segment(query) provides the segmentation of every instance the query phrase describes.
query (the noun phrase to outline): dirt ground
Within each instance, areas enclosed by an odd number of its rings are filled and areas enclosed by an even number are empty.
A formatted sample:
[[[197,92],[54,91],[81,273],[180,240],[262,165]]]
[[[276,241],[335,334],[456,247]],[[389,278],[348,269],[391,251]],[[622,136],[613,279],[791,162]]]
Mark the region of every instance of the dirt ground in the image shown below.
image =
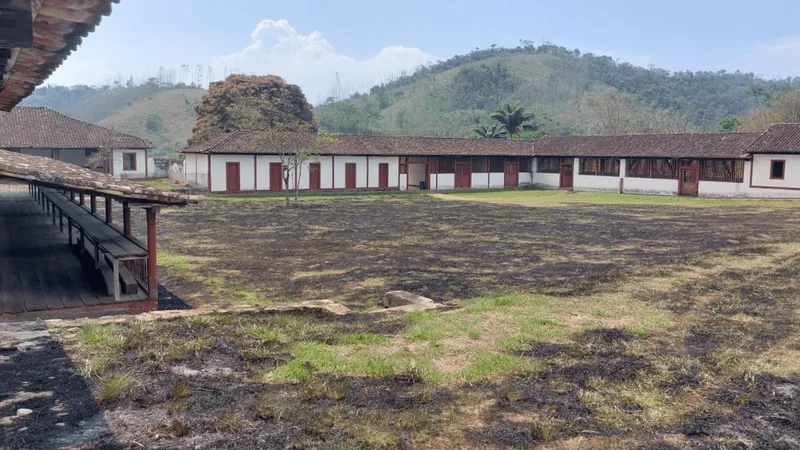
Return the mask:
[[[61,329],[47,352],[70,356],[58,370],[72,375],[76,407],[72,411],[68,392],[52,381],[46,386],[62,406],[54,417],[14,418],[0,428],[8,448],[56,448],[88,427],[94,431],[74,448],[177,448],[440,449],[464,448],[623,449],[800,449],[800,208],[773,208],[765,204],[712,208],[669,207],[661,205],[572,205],[568,208],[533,208],[437,200],[424,197],[310,201],[289,212],[274,201],[212,201],[164,214],[160,223],[162,284],[194,305],[334,298],[361,312],[350,315],[268,313],[209,315],[166,321]],[[405,289],[448,304],[448,309],[393,316],[369,314],[385,291]],[[0,415],[11,416],[17,407],[52,412],[50,396],[0,405]],[[37,355],[9,355],[7,361],[25,360],[24,371],[36,374]],[[18,368],[0,363],[0,373],[12,378]],[[55,432],[46,432],[48,422],[62,423]]]
[[[401,289],[442,301],[517,291],[570,294],[590,294],[598,283],[614,281],[631,268],[697,257],[705,253],[735,248],[755,242],[778,242],[789,239],[800,223],[795,209],[774,209],[765,216],[757,206],[732,208],[687,208],[656,205],[602,205],[576,204],[566,208],[533,208],[444,201],[422,196],[415,197],[347,199],[302,202],[298,209],[286,209],[280,201],[209,201],[163,214],[159,223],[162,281],[178,295],[198,307],[211,302],[311,300],[329,298],[356,308],[372,308],[386,291]]]

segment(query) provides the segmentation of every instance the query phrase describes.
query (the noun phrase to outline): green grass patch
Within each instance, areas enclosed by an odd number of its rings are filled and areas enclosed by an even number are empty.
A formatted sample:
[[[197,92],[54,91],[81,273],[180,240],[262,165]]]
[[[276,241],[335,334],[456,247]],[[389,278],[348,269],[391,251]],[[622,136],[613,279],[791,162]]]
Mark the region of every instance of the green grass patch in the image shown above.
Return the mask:
[[[104,325],[86,324],[81,327],[81,339],[84,344],[90,347],[99,348],[113,348],[111,349],[122,348],[126,340],[117,326],[111,325]]]
[[[331,373],[335,374],[369,376],[383,378],[395,373],[396,361],[391,358],[382,356],[368,355],[348,358],[337,355],[331,346],[318,343],[298,343],[291,348],[294,359],[266,374],[263,381],[292,381],[304,383],[308,382],[314,373]]]
[[[250,337],[256,339],[260,343],[264,343],[281,342],[281,334],[278,329],[262,325],[251,325],[244,330],[245,334]]]
[[[99,383],[97,397],[100,402],[107,402],[115,400],[131,392],[136,384],[136,380],[133,374],[129,372],[121,373],[111,374],[102,378]]]
[[[486,381],[504,375],[534,372],[538,366],[531,360],[512,355],[502,354],[484,354],[478,356],[471,366],[457,374],[455,378],[468,382]]]
[[[336,343],[339,345],[358,345],[381,346],[385,346],[389,344],[388,338],[384,336],[366,332],[362,332],[360,333],[354,333],[342,334],[336,337]]]

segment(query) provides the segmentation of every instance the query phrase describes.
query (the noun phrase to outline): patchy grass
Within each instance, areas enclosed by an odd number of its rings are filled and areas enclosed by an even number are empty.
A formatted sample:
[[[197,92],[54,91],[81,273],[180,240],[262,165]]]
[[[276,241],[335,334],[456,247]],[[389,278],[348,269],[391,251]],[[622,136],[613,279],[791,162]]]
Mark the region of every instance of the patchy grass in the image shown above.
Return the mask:
[[[418,197],[347,202],[307,202],[282,216],[288,226],[269,221],[269,202],[252,202],[245,216],[217,201],[209,208],[240,217],[258,216],[259,221],[240,223],[223,214],[218,220],[246,241],[213,258],[205,249],[182,247],[186,258],[166,259],[174,277],[192,267],[194,281],[211,290],[204,278],[220,278],[220,296],[238,290],[265,298],[285,287],[295,295],[327,298],[329,284],[347,294],[352,306],[370,309],[379,303],[363,299],[372,292],[405,287],[414,293],[455,293],[433,297],[448,308],[402,315],[358,314],[342,317],[319,313],[219,314],[148,323],[138,321],[107,327],[88,326],[62,336],[76,362],[91,361],[82,372],[103,403],[115,439],[124,446],[185,447],[201,441],[210,446],[283,447],[287,441],[304,448],[535,448],[712,448],[746,442],[754,447],[773,448],[800,436],[793,422],[800,415],[792,394],[800,391],[798,315],[800,292],[800,221],[794,209],[730,203],[731,208],[692,208],[669,204],[594,206],[536,209],[451,202]],[[128,373],[136,382],[118,389],[109,380]],[[216,223],[197,227],[201,235],[218,237]],[[351,207],[367,227],[348,221]],[[252,251],[266,238],[271,253]],[[309,225],[307,211],[324,216]],[[142,421],[161,432],[148,435]],[[300,248],[319,250],[308,259]],[[184,244],[171,241],[168,255]]]
[[[126,372],[120,373],[110,374],[101,378],[99,383],[97,397],[100,402],[108,402],[116,400],[125,395],[131,392],[136,385],[136,378],[132,373]]]

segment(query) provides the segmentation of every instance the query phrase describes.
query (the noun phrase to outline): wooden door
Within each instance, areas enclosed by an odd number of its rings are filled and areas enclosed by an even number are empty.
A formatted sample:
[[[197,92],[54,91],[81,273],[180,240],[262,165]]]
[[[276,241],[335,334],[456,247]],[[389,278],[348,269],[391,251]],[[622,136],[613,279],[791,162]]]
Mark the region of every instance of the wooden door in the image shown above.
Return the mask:
[[[310,183],[309,188],[312,190],[321,190],[321,167],[320,163],[312,163],[309,165],[309,169]]]
[[[560,167],[560,188],[573,188],[573,173],[574,175],[573,166],[573,161],[562,163]]]
[[[679,194],[685,196],[698,196],[699,190],[699,170],[695,167],[681,167],[679,174],[680,175],[679,182]]]
[[[380,163],[378,172],[379,176],[379,180],[378,187],[381,189],[388,189],[389,185],[389,163]]]
[[[517,187],[519,183],[519,162],[505,162],[504,171],[504,187],[508,188],[513,187]]]
[[[269,170],[269,186],[270,191],[281,191],[283,188],[283,168],[281,163],[270,163]]]
[[[227,162],[226,165],[226,192],[233,193],[240,192],[241,188],[240,179],[240,163],[236,162]]]
[[[345,163],[345,189],[356,189],[356,181],[357,165],[354,163]]]
[[[457,162],[455,169],[455,188],[471,188],[472,166],[472,162]]]

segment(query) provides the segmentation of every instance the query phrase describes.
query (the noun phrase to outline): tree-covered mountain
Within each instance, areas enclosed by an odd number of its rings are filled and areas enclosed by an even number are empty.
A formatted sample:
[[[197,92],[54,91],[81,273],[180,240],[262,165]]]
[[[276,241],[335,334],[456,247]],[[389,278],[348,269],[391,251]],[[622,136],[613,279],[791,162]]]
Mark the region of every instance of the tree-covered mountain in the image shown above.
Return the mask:
[[[745,113],[775,91],[800,87],[800,78],[781,80],[766,80],[749,73],[733,72],[672,72],[655,68],[642,68],[604,56],[595,55],[548,44],[537,46],[524,41],[519,47],[511,49],[497,48],[476,51],[418,69],[415,73],[372,88],[368,94],[356,94],[347,99],[331,98],[315,111],[323,130],[330,132],[406,135],[469,136],[476,127],[491,125],[490,114],[506,103],[517,104],[536,114],[536,124],[548,134],[566,134],[700,131],[716,130],[722,118]]]
[[[23,101],[22,106],[41,106],[48,107],[74,118],[112,128],[118,131],[147,139],[154,143],[154,155],[167,155],[185,147],[196,121],[195,107],[205,90],[184,85],[172,86],[164,86],[152,81],[141,85],[105,87],[75,86],[71,87],[57,86],[47,86],[39,88],[28,98]]]

